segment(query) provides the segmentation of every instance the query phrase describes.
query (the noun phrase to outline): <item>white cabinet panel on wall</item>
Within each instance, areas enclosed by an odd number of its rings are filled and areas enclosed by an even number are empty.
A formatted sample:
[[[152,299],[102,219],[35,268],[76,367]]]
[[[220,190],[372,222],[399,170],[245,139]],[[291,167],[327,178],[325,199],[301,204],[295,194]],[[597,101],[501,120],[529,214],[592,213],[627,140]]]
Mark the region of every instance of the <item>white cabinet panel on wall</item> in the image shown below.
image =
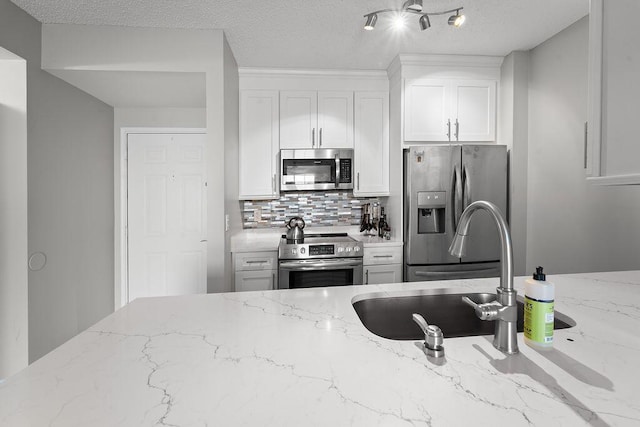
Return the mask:
[[[353,92],[349,91],[281,91],[280,96],[280,149],[341,148],[353,148]]]
[[[404,140],[408,142],[495,141],[496,115],[496,90],[497,82],[492,80],[434,79],[405,80],[404,99]]]
[[[278,91],[245,90],[241,92],[240,100],[239,159],[239,196],[240,200],[271,199],[278,197],[277,180],[277,159],[279,147],[279,122]]]
[[[453,139],[457,141],[495,141],[496,115],[496,82],[489,80],[466,80],[454,82],[454,90],[451,91],[455,96],[452,106],[452,111],[451,115],[455,118]]]
[[[355,142],[354,146],[355,164],[355,178],[354,195],[363,197],[370,196],[385,196],[389,194],[389,97],[388,92],[355,92]]]
[[[404,141],[448,141],[450,132],[451,88],[450,82],[446,80],[424,79],[405,81],[404,133]]]
[[[640,47],[637,42],[640,33],[635,22],[636,17],[640,10],[640,3],[636,0],[592,0],[590,4],[589,25],[589,64],[588,129],[586,133],[584,167],[590,183],[598,185],[640,185],[640,164],[637,160],[640,156],[640,146],[634,136],[638,110],[637,106],[640,95],[640,87],[637,83],[637,77],[640,72]]]
[[[318,92],[318,143],[317,148],[349,148],[353,147],[354,129],[354,107],[353,92],[332,91],[330,92]]]
[[[282,91],[280,94],[280,149],[304,149],[315,148],[318,136],[317,113],[317,91]]]

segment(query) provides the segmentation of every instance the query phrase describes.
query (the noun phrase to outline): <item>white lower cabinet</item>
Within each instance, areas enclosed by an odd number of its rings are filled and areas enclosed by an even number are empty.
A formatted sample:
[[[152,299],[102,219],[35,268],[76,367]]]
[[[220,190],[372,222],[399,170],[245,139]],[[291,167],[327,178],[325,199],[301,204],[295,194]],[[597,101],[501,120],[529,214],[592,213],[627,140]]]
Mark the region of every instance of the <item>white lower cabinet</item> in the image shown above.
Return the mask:
[[[402,264],[391,264],[387,265],[374,265],[364,266],[364,284],[372,284],[395,283],[402,282]]]
[[[402,282],[402,246],[392,246],[383,245],[385,246],[365,247],[363,257],[363,278],[364,284],[372,284],[395,283]]]
[[[277,251],[265,251],[261,252],[233,253],[235,291],[260,291],[277,289],[278,271],[278,256]]]
[[[277,288],[276,282],[277,270],[268,270],[266,271],[241,271],[235,273],[235,289],[237,292],[244,291],[256,291],[271,290]]]

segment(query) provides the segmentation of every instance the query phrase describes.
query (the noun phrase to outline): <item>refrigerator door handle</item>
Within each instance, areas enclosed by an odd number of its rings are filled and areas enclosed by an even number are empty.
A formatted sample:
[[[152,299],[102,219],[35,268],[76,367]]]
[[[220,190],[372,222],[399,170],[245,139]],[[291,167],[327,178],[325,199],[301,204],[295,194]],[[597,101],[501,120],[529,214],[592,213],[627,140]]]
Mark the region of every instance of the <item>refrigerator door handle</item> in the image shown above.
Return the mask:
[[[463,192],[463,212],[471,203],[471,186],[469,177],[466,166],[463,166],[462,173],[462,179],[463,183],[462,185],[464,189]]]
[[[454,233],[457,229],[458,222],[462,212],[461,208],[463,195],[462,180],[460,175],[460,169],[457,164],[454,169],[454,198],[453,202],[454,208],[453,219]]]

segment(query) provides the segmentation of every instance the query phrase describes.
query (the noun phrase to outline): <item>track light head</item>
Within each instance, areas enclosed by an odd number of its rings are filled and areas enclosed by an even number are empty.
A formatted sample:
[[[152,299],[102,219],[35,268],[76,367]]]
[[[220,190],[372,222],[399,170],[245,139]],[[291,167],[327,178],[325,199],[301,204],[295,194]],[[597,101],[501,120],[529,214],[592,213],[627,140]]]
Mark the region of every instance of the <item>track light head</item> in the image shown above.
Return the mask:
[[[431,27],[430,21],[428,15],[422,15],[419,19],[419,25],[421,30],[423,31]]]
[[[466,19],[465,15],[461,15],[459,14],[459,10],[457,10],[455,15],[450,16],[448,20],[448,24],[452,26],[459,27],[461,27],[464,23]]]
[[[367,19],[365,24],[364,29],[370,31],[374,29],[377,21],[377,14],[373,14],[367,15]]]
[[[406,10],[409,10],[417,12],[421,12],[423,8],[423,1],[421,0],[407,0],[403,5],[402,9]]]

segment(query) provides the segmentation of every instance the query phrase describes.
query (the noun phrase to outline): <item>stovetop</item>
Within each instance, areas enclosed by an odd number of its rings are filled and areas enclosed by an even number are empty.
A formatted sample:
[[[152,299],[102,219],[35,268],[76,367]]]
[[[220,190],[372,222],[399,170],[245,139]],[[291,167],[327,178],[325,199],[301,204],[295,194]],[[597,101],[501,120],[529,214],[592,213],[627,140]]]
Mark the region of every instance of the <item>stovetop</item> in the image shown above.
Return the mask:
[[[294,259],[329,258],[345,258],[362,257],[363,249],[363,244],[359,242],[345,233],[331,233],[327,234],[305,234],[304,239],[300,242],[291,242],[286,239],[286,235],[282,235],[279,247],[279,259],[285,259],[289,260]]]

